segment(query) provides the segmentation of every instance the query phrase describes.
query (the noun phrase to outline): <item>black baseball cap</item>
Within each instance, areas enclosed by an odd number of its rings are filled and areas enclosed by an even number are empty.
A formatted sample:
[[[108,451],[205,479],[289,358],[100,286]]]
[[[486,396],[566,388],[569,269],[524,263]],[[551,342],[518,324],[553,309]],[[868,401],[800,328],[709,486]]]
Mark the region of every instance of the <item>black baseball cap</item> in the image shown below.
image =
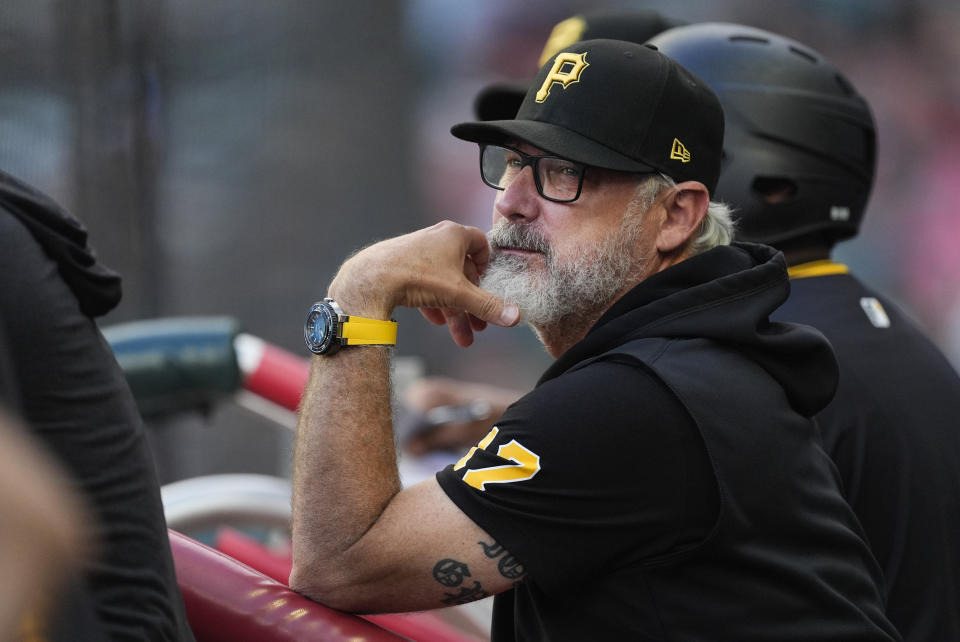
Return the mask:
[[[610,39],[641,43],[666,30],[687,23],[667,17],[652,9],[637,9],[633,10],[608,10],[574,15],[554,25],[537,65],[541,66],[558,51],[578,41],[596,39]],[[504,83],[491,84],[483,88],[477,95],[474,102],[474,111],[478,120],[496,120],[512,118],[516,115],[528,87],[528,83]]]
[[[661,172],[677,181],[694,180],[702,182],[712,194],[719,176],[723,141],[724,116],[716,95],[704,82],[651,46],[622,41],[601,39],[574,43],[554,55],[541,68],[526,93],[515,119],[462,123],[451,128],[452,135],[471,142],[501,144],[514,139],[525,142],[552,154],[591,166],[631,172]]]

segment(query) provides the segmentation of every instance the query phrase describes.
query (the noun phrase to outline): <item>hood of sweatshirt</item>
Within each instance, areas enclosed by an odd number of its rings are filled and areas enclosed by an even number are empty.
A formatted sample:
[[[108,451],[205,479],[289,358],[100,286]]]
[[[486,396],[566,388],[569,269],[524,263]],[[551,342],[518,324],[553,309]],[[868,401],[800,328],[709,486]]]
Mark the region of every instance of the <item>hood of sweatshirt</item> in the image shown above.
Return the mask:
[[[790,289],[785,261],[781,253],[765,245],[746,243],[735,243],[729,246],[721,246],[687,259],[646,279],[611,306],[582,340],[558,358],[544,374],[538,384],[553,378],[586,359],[599,355],[630,340],[645,338],[707,338],[738,350],[763,367],[784,389],[793,408],[805,416],[813,416],[829,403],[837,387],[838,367],[832,348],[820,332],[808,326],[769,321],[770,314],[786,300]]]
[[[47,255],[57,264],[60,274],[77,299],[83,313],[91,317],[103,316],[118,304],[122,296],[120,275],[97,261],[94,250],[87,244],[87,231],[81,223],[47,196],[5,173],[0,172],[0,209],[6,210],[22,222],[28,229]]]

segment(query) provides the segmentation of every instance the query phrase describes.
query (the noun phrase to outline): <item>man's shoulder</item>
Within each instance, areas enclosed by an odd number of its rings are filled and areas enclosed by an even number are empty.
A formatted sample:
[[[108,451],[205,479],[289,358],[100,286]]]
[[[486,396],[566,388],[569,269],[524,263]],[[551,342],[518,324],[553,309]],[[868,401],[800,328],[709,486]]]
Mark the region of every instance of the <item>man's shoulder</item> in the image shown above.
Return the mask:
[[[857,352],[865,345],[898,347],[902,350],[907,344],[918,349],[939,351],[917,321],[894,300],[868,286],[850,273],[825,277],[799,279],[791,283],[791,293],[788,299],[772,316],[776,320],[797,322],[810,325],[821,331],[837,349],[849,344]]]
[[[625,351],[615,350],[592,358],[576,365],[558,376],[543,382],[511,406],[507,412],[514,416],[525,415],[563,419],[591,414],[595,417],[605,415],[612,404],[628,407],[638,406],[669,407],[673,405],[673,395],[658,375],[641,360]]]

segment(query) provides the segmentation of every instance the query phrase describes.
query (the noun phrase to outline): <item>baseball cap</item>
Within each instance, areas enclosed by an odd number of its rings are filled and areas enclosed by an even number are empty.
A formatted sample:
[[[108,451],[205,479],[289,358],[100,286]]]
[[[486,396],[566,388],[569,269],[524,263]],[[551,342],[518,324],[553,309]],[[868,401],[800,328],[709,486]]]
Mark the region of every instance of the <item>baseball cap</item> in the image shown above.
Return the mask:
[[[501,144],[511,140],[523,141],[554,155],[595,167],[632,172],[659,171],[677,181],[694,180],[702,182],[712,193],[718,180],[722,150],[724,119],[720,103],[711,89],[690,72],[651,46],[621,41],[602,39],[578,42],[557,52],[542,66],[532,82],[514,119],[461,123],[451,128],[452,135],[471,142]]]
[[[651,8],[620,11],[604,11],[574,15],[556,24],[547,40],[538,63],[540,67],[557,52],[577,41],[596,39],[610,39],[641,43],[666,30],[687,23],[666,17]],[[479,92],[474,101],[474,112],[479,120],[495,120],[513,118],[516,114],[528,88],[529,83],[511,83],[503,82],[488,85]]]

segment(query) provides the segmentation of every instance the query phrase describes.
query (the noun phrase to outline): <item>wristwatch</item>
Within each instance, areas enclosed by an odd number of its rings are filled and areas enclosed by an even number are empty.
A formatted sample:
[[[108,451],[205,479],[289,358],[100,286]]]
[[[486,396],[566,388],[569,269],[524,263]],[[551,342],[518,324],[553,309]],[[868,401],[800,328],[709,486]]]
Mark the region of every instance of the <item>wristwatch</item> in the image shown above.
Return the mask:
[[[304,336],[305,342],[310,351],[316,354],[332,355],[345,346],[362,345],[396,345],[397,322],[346,315],[334,299],[326,298],[313,304],[309,310],[304,327]]]

